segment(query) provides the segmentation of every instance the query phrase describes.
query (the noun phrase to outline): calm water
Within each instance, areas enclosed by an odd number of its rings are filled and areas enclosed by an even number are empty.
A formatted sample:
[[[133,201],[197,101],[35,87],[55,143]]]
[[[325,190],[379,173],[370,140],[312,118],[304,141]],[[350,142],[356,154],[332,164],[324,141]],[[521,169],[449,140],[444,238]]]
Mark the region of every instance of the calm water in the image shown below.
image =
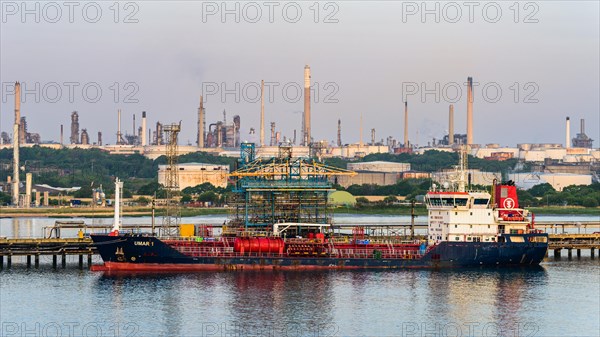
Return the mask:
[[[113,218],[75,218],[63,219],[41,218],[10,218],[8,219],[0,219],[0,237],[20,237],[22,238],[47,236],[49,231],[44,229],[54,225],[55,221],[85,221],[86,224],[93,225],[112,225]],[[389,216],[367,215],[340,214],[335,216],[335,223],[349,225],[359,225],[380,224],[389,225],[410,223],[410,216],[404,215],[393,215]],[[541,215],[536,217],[536,221],[555,221],[558,223],[565,221],[599,221],[599,216],[581,215]],[[210,224],[220,225],[227,220],[227,215],[208,215],[204,216],[188,217],[182,219],[181,223]],[[152,221],[150,217],[123,218],[123,224],[151,224]],[[62,230],[61,235],[66,237],[70,236],[74,238],[77,234],[77,230]],[[426,225],[427,221],[427,216],[420,216],[416,218],[416,223]],[[596,228],[579,228],[580,233],[591,233],[600,229]],[[566,231],[577,233],[578,229],[569,227]],[[157,226],[161,224],[162,218],[157,216],[156,221]],[[417,229],[417,234],[425,234],[425,229]],[[557,227],[554,232],[561,231]]]
[[[587,250],[580,260],[555,260],[551,258],[535,269],[469,269],[434,271],[428,270],[295,272],[230,272],[152,275],[136,274],[113,275],[77,270],[75,259],[70,260],[67,269],[52,270],[49,259],[42,257],[41,269],[26,269],[22,260],[13,259],[13,269],[0,271],[0,306],[1,336],[263,336],[600,336],[600,258],[591,259]]]

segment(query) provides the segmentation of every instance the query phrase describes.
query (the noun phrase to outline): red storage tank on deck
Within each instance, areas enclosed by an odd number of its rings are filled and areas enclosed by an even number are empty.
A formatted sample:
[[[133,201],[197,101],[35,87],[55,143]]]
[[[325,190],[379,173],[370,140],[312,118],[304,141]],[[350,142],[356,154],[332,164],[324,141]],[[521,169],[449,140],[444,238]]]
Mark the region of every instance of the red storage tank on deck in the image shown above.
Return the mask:
[[[255,253],[279,253],[283,250],[284,246],[284,242],[282,238],[254,237],[237,237],[234,242],[234,252]]]

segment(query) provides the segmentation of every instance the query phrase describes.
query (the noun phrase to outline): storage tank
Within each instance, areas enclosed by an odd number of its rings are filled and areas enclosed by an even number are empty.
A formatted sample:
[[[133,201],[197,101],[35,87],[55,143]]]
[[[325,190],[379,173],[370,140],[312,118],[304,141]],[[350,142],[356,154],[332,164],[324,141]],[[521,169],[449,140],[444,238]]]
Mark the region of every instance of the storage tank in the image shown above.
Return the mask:
[[[284,242],[282,238],[258,237],[240,237],[235,239],[234,246],[234,252],[255,253],[279,253],[283,251],[284,246]]]

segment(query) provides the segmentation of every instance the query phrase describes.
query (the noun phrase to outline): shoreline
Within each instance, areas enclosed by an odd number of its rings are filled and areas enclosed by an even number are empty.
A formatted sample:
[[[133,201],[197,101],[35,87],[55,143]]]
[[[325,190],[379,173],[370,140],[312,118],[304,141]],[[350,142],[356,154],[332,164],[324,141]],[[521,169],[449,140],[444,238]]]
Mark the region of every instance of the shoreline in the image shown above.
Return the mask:
[[[79,217],[102,218],[110,218],[114,216],[111,208],[96,209],[88,208],[48,208],[18,209],[2,208],[0,211],[0,219],[15,218],[40,217],[47,218],[68,218]],[[374,215],[410,215],[411,211],[410,207],[377,207],[351,208],[339,207],[332,210],[332,214],[339,214]],[[566,207],[533,207],[527,209],[537,215],[579,215],[600,216],[600,208]],[[181,216],[185,217],[220,214],[228,214],[230,208],[181,208]],[[123,216],[128,218],[148,216],[152,215],[152,209],[145,207],[133,207],[129,208],[125,207],[123,210]],[[420,216],[428,215],[425,207],[417,207],[415,210],[415,215]],[[155,211],[155,216],[162,216],[164,213],[164,209],[158,207]]]

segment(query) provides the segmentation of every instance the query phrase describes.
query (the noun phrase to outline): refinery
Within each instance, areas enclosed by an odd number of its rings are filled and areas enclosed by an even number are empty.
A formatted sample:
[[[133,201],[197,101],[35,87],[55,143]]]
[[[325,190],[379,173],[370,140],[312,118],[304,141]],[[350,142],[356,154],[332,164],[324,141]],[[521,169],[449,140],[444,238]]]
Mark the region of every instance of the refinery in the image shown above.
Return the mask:
[[[519,144],[515,147],[508,147],[497,144],[477,144],[474,139],[474,116],[473,77],[467,77],[466,132],[461,134],[454,121],[459,109],[452,104],[448,106],[447,134],[432,139],[424,145],[416,144],[409,137],[409,118],[411,102],[403,101],[403,111],[399,117],[398,129],[403,131],[403,139],[397,140],[392,134],[385,139],[376,139],[376,129],[370,129],[370,141],[363,142],[362,116],[359,127],[361,140],[357,143],[343,143],[343,120],[337,119],[337,141],[318,140],[312,136],[311,123],[319,123],[318,117],[311,117],[311,69],[307,64],[304,68],[304,106],[300,128],[294,129],[292,135],[284,136],[277,128],[277,121],[266,122],[265,117],[265,98],[264,81],[261,81],[260,100],[260,110],[255,112],[260,122],[258,127],[251,125],[249,138],[257,135],[255,157],[260,158],[278,157],[282,145],[290,150],[294,156],[302,157],[358,159],[370,154],[382,153],[395,154],[408,153],[421,154],[429,150],[455,152],[464,145],[468,146],[469,155],[496,162],[514,158],[534,166],[534,175],[513,174],[512,179],[520,182],[531,181],[533,176],[537,178],[520,188],[529,188],[537,183],[549,182],[558,190],[571,184],[581,184],[588,185],[599,180],[600,164],[600,149],[593,147],[593,140],[585,133],[585,120],[581,118],[579,132],[571,138],[570,116],[565,119],[565,144]],[[56,149],[65,148],[98,149],[113,154],[141,154],[152,160],[167,154],[168,135],[166,129],[173,126],[164,121],[147,122],[151,114],[146,111],[125,114],[120,108],[114,112],[116,130],[98,130],[95,140],[85,121],[81,120],[78,111],[69,113],[70,124],[60,124],[60,142],[43,142],[40,134],[28,131],[26,116],[21,114],[21,84],[17,81],[14,85],[14,122],[12,130],[2,131],[0,148],[13,148],[12,175],[3,183],[4,191],[11,191],[14,205],[21,204],[30,205],[32,201],[32,178],[30,173],[26,174],[25,194],[19,203],[19,165],[19,148],[38,146]],[[220,156],[238,157],[246,135],[241,135],[242,120],[238,114],[229,118],[223,109],[221,120],[207,121],[204,100],[200,95],[196,117],[196,145],[176,145],[177,156],[195,152],[205,152]],[[408,167],[398,168],[391,171],[381,167],[387,164],[382,163],[359,171],[359,177],[339,177],[339,183],[343,186],[369,183],[381,185],[394,184],[398,179],[415,178],[441,178],[443,172],[436,175],[412,170]],[[215,167],[220,173],[213,177],[204,174],[209,164],[199,163],[187,168],[186,174],[191,175],[183,185],[189,186],[208,181],[217,186],[226,186],[227,167]],[[115,144],[107,144],[103,139],[103,133],[117,136]],[[500,173],[472,172],[472,176],[494,176]],[[165,167],[160,167],[159,172],[159,182],[163,183]],[[130,127],[124,127],[124,115],[130,116]],[[491,179],[478,179],[479,184],[490,185]],[[202,179],[194,178],[201,173]],[[181,128],[191,127],[185,123]]]

